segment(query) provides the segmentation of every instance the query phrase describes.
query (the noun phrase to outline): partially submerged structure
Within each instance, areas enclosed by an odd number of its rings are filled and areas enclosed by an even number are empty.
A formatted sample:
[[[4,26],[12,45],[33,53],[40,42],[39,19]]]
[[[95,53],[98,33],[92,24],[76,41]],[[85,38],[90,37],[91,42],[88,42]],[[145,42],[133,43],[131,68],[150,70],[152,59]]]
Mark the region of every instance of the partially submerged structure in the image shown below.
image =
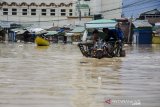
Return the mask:
[[[76,27],[71,31],[68,33],[67,39],[70,40],[72,41],[70,42],[81,42],[83,34],[85,30],[84,26],[80,26]]]
[[[137,20],[133,22],[135,29],[134,27],[133,43],[140,44],[151,44],[152,42],[152,25],[147,21],[149,20]]]

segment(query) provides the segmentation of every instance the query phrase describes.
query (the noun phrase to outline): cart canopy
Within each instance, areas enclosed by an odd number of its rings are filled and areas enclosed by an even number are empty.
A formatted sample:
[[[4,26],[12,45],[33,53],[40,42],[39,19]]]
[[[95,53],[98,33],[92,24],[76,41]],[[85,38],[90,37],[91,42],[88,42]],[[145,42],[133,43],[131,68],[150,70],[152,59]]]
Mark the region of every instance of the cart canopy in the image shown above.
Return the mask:
[[[117,23],[115,20],[110,20],[102,19],[98,19],[100,20],[95,20],[85,23],[85,28],[115,28],[115,27]]]

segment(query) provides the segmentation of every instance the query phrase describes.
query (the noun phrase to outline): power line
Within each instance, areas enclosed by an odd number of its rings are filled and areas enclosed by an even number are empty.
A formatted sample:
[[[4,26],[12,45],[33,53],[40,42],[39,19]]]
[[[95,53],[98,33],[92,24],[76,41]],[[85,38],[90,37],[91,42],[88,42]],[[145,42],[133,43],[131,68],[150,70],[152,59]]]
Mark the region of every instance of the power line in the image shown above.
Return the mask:
[[[108,12],[113,12],[115,10],[126,8],[132,7],[136,5],[146,3],[147,2],[151,2],[153,0],[141,0],[141,3],[140,1],[138,2],[134,2],[133,4],[129,4],[121,7],[108,10],[104,10]],[[156,2],[160,0],[156,0],[152,2],[158,3],[160,2]],[[122,12],[118,12],[116,13],[110,13],[113,14],[117,14]],[[160,4],[155,4],[157,5],[153,5],[153,6],[160,5]],[[107,15],[111,15],[107,13],[105,16]],[[19,16],[22,17],[27,17],[25,16]],[[104,12],[102,11],[101,11],[102,13]],[[127,10],[130,11],[132,10]],[[139,7],[138,9],[140,9]],[[142,7],[141,9],[143,9]],[[106,13],[105,11],[104,13]],[[52,19],[51,21],[53,21]],[[55,19],[54,21],[56,21]],[[17,22],[19,22],[18,20]],[[117,1],[117,3],[118,3],[118,2]],[[146,7],[145,6],[145,8],[146,8]],[[49,9],[50,9],[50,8],[49,7]],[[39,8],[39,10],[40,10],[40,9]],[[126,10],[125,11],[126,13]],[[29,17],[29,16],[28,15],[28,17]],[[61,19],[60,18],[60,20],[61,20]],[[67,20],[67,19],[66,18],[66,20]],[[39,22],[39,21],[38,20],[38,22]]]
[[[157,5],[153,5],[141,8],[137,8],[137,10],[140,10],[148,8],[154,6],[159,6],[160,4],[155,4]],[[110,13],[106,13],[105,16],[107,15],[111,15],[121,13],[121,12],[112,13],[114,12]],[[128,10],[124,11],[127,12],[132,11],[132,10]],[[134,10],[136,9],[132,9]]]
[[[60,19],[58,20],[54,20],[40,21],[41,22],[45,22],[58,21],[63,21],[68,19]],[[156,4],[156,5],[147,6],[142,8],[138,8],[138,10],[140,10],[154,6],[159,6],[160,4]],[[105,16],[109,15],[118,14],[122,12],[117,12],[115,13],[108,13],[103,16]],[[26,23],[30,22],[28,23],[35,22],[40,22],[38,21],[32,21],[24,22],[26,21],[21,21],[21,22]],[[18,21],[8,21],[11,22],[20,22]],[[1,21],[7,21],[5,20],[0,20]],[[128,10],[126,12],[130,11],[132,10]]]
[[[124,6],[120,6],[112,9],[104,10],[103,11],[100,11],[100,13],[105,13],[105,12],[114,11],[114,10],[118,10],[123,8],[126,8],[132,5],[137,4],[137,3],[144,2],[144,0],[141,0],[142,1],[134,2],[134,3],[130,3],[130,4]],[[98,5],[97,6],[92,6],[92,7],[97,7]],[[120,2],[115,2],[115,3],[120,3]],[[113,5],[115,5],[114,3]],[[108,6],[108,5],[105,5]],[[146,0],[145,0],[146,1]],[[147,0],[148,1],[148,0]],[[149,1],[150,1],[150,0]],[[104,6],[104,5],[103,5]]]
[[[104,3],[100,6],[106,6],[110,5],[121,4],[123,2],[108,2],[110,3],[106,2],[108,3]],[[92,7],[96,7],[100,5],[92,5]]]
[[[142,1],[140,3],[140,1],[132,3],[134,4],[130,4],[123,6],[119,7],[107,10],[101,11],[101,13],[103,13],[116,10],[127,8],[129,7],[133,7],[134,6],[140,4],[138,5],[149,2],[150,1],[150,2],[154,0],[140,0]],[[153,2],[157,1],[159,0],[156,0]],[[137,4],[137,3],[138,3],[139,4]]]
[[[138,3],[134,3],[133,5],[125,6],[127,7],[123,6],[122,7],[122,8],[126,8],[135,6],[135,5],[139,5],[139,6],[146,3],[152,2],[153,3],[158,1],[160,0],[153,0],[155,1],[151,0],[145,0],[147,1],[143,1],[137,4]]]

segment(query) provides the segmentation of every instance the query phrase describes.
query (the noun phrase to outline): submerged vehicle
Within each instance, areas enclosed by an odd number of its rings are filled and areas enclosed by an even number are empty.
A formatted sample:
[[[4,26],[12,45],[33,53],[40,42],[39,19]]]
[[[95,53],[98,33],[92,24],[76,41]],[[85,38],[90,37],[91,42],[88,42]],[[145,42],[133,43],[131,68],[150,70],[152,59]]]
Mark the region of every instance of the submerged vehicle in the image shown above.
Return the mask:
[[[112,41],[112,40],[107,42],[105,41],[101,38],[97,39],[99,40],[94,43],[92,42],[88,42],[87,39],[87,33],[86,33],[88,29],[96,29],[94,28],[98,29],[107,28],[115,29],[115,27],[117,23],[117,22],[113,20],[109,20],[102,19],[98,20],[97,20],[89,22],[85,24],[85,28],[86,30],[83,36],[83,42],[79,43],[78,46],[79,47],[82,54],[86,57],[96,58],[100,59],[106,57],[110,58],[115,57],[125,57],[125,50],[123,48],[123,41],[121,40]]]

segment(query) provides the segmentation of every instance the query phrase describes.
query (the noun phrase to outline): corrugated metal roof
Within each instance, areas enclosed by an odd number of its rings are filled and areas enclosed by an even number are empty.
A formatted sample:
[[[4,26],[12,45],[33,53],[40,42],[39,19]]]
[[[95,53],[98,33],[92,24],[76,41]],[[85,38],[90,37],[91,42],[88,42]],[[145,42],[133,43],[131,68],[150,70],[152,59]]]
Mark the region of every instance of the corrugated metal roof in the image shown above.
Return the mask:
[[[92,24],[93,22],[93,24],[106,23],[118,23],[114,20],[108,20],[104,19],[101,19],[97,20],[93,20],[89,22],[86,23],[90,24],[88,23]]]
[[[54,35],[58,33],[57,31],[47,31],[47,34],[44,34],[47,36]]]
[[[88,22],[84,25],[86,25],[86,28],[114,28],[116,26],[117,22],[114,20],[98,19],[100,20],[95,20]]]
[[[137,20],[133,22],[133,23],[136,28],[141,27],[152,27],[152,25],[147,21],[149,20]]]
[[[160,22],[154,24],[157,26],[160,26]]]
[[[78,27],[74,28],[71,32],[72,33],[81,33],[85,31],[85,28],[83,27]]]
[[[153,10],[152,10],[142,13],[143,14],[160,14],[160,11],[156,9],[155,9]]]
[[[27,30],[19,29],[11,29],[11,31],[16,32],[18,34],[22,34]]]

